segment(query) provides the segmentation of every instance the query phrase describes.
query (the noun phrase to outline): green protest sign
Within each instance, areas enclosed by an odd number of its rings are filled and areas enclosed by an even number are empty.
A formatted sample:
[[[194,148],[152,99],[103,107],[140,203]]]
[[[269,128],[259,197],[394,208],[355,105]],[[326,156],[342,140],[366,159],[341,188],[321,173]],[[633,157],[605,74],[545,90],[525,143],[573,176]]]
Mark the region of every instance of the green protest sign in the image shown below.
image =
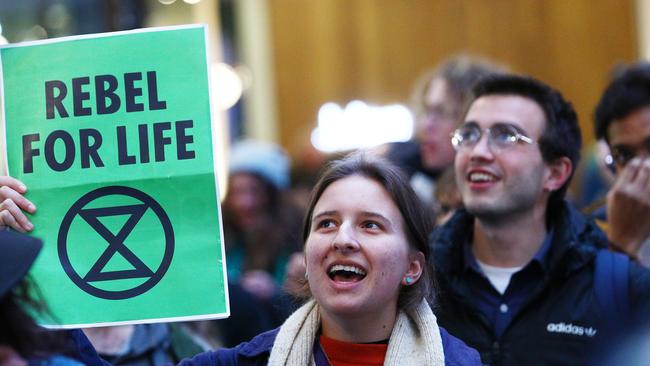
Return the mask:
[[[45,247],[31,272],[53,316],[43,320],[46,324],[69,327],[224,317],[229,313],[219,209],[213,155],[207,65],[205,28],[201,26],[184,26],[72,37],[0,47],[3,118],[9,174],[25,182],[28,187],[27,196],[39,209],[31,218],[35,226],[33,235],[44,239]]]

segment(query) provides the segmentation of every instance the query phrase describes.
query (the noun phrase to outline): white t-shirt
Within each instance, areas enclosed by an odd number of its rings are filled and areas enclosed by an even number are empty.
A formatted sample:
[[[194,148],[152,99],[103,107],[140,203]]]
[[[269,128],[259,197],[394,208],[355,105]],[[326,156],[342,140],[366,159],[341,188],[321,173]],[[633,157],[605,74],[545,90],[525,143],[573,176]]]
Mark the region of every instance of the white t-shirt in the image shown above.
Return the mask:
[[[513,274],[517,272],[523,268],[522,266],[516,267],[497,267],[489,265],[477,260],[478,265],[483,273],[494,287],[500,294],[504,294],[504,293],[508,286],[510,281]]]

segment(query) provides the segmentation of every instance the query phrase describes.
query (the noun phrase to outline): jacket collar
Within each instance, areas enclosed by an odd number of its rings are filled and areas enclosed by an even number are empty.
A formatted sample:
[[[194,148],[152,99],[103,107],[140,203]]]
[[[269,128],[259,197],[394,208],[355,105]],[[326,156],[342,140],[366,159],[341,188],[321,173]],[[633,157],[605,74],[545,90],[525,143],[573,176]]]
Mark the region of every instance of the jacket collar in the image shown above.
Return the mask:
[[[241,355],[248,358],[255,358],[265,353],[270,354],[280,328],[277,328],[261,334],[252,339],[251,341],[242,345],[238,352]],[[318,341],[317,337],[314,342],[313,353],[316,366],[324,365],[325,366],[329,365],[327,358]]]
[[[276,337],[280,329],[278,328],[262,333],[255,337],[249,342],[244,344],[239,350],[238,353],[246,357],[256,357],[264,353],[270,353],[274,343]]]
[[[548,216],[552,218],[549,226],[554,231],[552,243],[545,260],[546,268],[558,275],[565,276],[580,268],[593,259],[597,250],[606,247],[607,239],[603,232],[590,220],[565,201],[553,215]],[[460,273],[463,269],[463,245],[472,239],[474,217],[463,209],[459,209],[449,221],[435,230],[430,237],[434,252],[434,263],[438,272],[446,276]]]

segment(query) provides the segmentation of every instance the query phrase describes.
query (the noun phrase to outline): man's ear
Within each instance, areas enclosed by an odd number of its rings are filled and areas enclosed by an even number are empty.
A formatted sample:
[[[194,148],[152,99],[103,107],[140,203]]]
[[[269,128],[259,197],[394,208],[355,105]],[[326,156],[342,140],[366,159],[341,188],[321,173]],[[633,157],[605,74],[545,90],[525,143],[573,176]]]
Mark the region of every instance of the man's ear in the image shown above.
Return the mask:
[[[548,169],[546,178],[543,187],[544,191],[552,192],[557,190],[564,185],[571,175],[573,171],[573,166],[571,160],[567,157],[563,156],[554,160],[554,161],[550,163],[546,163]]]

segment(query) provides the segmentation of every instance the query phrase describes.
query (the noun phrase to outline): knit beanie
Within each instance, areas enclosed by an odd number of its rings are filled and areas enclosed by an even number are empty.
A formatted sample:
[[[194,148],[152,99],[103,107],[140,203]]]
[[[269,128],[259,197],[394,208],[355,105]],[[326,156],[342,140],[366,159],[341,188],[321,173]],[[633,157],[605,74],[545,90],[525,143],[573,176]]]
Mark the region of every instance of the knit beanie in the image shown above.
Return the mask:
[[[279,190],[283,190],[289,187],[289,175],[290,161],[287,155],[282,148],[277,145],[265,142],[253,140],[244,140],[234,143],[230,152],[230,159],[229,168],[230,174],[239,173],[253,173],[258,175]]]

